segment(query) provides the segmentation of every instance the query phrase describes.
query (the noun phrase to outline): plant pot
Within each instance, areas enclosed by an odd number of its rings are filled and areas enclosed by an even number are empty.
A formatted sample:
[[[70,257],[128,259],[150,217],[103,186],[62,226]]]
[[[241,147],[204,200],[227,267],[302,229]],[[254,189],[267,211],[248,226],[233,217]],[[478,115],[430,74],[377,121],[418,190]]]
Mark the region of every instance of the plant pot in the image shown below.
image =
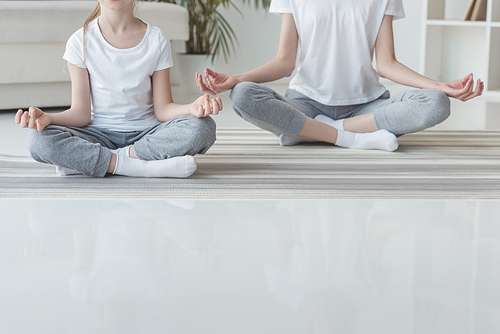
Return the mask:
[[[210,59],[208,55],[178,53],[177,56],[177,60],[178,70],[181,88],[182,93],[187,94],[204,94],[198,87],[196,81],[196,73],[203,74],[205,68],[210,66]]]

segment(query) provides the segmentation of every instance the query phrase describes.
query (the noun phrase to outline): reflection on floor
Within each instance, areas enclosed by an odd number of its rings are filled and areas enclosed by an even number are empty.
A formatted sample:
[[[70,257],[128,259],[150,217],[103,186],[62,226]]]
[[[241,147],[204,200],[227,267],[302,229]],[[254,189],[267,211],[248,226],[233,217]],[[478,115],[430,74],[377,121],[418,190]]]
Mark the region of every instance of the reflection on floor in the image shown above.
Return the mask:
[[[2,199],[0,203],[0,315],[0,333],[215,333],[284,333],[288,334],[329,333],[423,333],[498,333],[500,329],[500,223],[500,206],[498,201],[409,201],[395,200],[373,201],[327,200],[203,201],[147,200],[66,200]]]

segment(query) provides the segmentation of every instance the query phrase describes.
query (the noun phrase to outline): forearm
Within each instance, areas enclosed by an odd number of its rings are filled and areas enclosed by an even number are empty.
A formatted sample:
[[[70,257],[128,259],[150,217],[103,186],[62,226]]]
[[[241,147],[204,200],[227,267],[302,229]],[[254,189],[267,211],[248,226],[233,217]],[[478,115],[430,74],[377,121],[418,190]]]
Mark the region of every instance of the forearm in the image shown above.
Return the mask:
[[[235,76],[238,82],[245,82],[264,83],[278,80],[282,78],[287,77],[291,75],[295,67],[295,63],[292,64],[289,62],[284,61],[278,58],[275,58],[267,63],[255,69],[245,73],[241,74]]]
[[[424,89],[437,89],[441,83],[426,77],[410,69],[402,64],[396,60],[381,65],[377,65],[380,77],[385,78],[400,84],[412,87]]]
[[[187,115],[191,115],[189,108],[190,105],[183,105],[175,103],[169,103],[159,107],[155,107],[155,114],[160,122],[166,122],[171,120],[177,117]]]
[[[91,119],[91,111],[83,111],[76,108],[71,108],[61,112],[57,113],[53,113],[47,114],[50,118],[50,125],[55,125],[75,127],[85,127],[90,123]]]

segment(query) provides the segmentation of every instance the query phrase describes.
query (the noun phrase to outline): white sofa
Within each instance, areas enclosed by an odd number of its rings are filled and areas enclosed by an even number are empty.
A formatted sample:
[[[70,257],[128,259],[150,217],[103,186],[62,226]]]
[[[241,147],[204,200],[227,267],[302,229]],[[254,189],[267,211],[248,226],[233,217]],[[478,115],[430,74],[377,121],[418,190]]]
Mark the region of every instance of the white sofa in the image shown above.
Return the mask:
[[[83,25],[84,21],[93,9],[97,1],[0,1],[0,110],[8,109],[25,108],[31,105],[42,107],[69,106],[71,99],[70,80],[65,61],[62,59],[67,39]],[[172,40],[185,40],[189,38],[188,14],[186,8],[166,3],[141,2],[139,7],[137,15],[142,19],[161,28],[166,35]]]

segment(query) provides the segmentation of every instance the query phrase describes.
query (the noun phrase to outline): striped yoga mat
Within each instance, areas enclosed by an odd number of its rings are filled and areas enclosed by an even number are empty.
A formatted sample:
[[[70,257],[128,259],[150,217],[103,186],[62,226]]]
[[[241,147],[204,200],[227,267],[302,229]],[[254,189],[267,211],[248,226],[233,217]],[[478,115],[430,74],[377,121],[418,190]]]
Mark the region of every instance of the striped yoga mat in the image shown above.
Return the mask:
[[[103,179],[83,176],[60,177],[56,175],[54,167],[34,162],[30,157],[0,155],[0,197],[152,197],[217,199],[222,198],[352,198],[356,199],[397,198],[426,198],[500,199],[500,131],[464,132],[447,132],[427,131],[400,137],[400,149],[394,153],[343,149],[326,144],[307,144],[290,147],[280,147],[276,137],[261,130],[245,129],[221,129],[218,134],[218,140],[206,155],[197,156],[198,170],[190,179],[147,179],[112,176]]]

